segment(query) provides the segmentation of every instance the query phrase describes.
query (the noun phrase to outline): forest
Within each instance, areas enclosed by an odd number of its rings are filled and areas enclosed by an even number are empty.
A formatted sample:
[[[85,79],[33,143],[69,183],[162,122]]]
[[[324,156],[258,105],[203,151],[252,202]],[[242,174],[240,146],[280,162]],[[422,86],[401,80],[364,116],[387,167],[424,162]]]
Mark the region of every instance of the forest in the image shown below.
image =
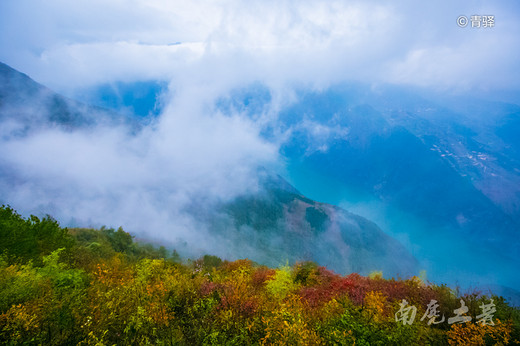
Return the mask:
[[[475,289],[470,292],[431,283],[420,277],[386,279],[379,271],[365,277],[355,273],[340,275],[312,262],[288,263],[277,268],[270,268],[246,259],[228,261],[208,254],[197,259],[182,259],[175,250],[139,242],[121,228],[86,229],[61,227],[52,217],[39,218],[35,216],[25,218],[8,206],[0,207],[0,343],[10,345],[115,345],[351,345],[520,345],[520,309],[508,304],[505,298]]]

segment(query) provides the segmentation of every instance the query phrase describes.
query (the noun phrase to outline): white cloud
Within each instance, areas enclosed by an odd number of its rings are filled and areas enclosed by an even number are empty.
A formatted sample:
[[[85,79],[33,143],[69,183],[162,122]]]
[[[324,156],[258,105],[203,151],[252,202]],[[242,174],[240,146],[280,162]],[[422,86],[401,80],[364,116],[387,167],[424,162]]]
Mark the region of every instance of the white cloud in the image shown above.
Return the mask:
[[[22,175],[16,188],[0,183],[4,199],[27,210],[46,210],[63,220],[72,217],[115,225],[133,225],[134,229],[176,227],[183,234],[194,228],[193,221],[179,211],[195,196],[202,194],[208,198],[228,198],[256,186],[251,171],[261,164],[274,164],[278,161],[276,144],[266,143],[258,134],[265,119],[248,120],[237,114],[220,114],[214,110],[214,101],[236,88],[258,81],[267,85],[272,95],[271,109],[264,116],[272,116],[281,107],[295,99],[292,87],[323,88],[342,81],[359,80],[375,84],[384,82],[450,89],[520,89],[520,35],[519,6],[513,1],[440,1],[427,3],[405,0],[391,2],[365,1],[259,1],[217,0],[213,1],[121,0],[13,0],[0,2],[0,60],[60,92],[73,96],[75,89],[118,80],[167,79],[170,83],[170,103],[159,120],[136,137],[127,136],[123,129],[98,127],[91,131],[68,132],[46,129],[28,138],[4,142],[0,160]],[[497,27],[488,29],[457,28],[457,15],[495,14]],[[317,139],[336,134],[333,128],[314,133]]]
[[[408,0],[389,3],[373,1],[251,1],[246,3],[230,0],[197,2],[145,1],[22,1],[4,2],[1,6],[0,43],[3,48],[0,59],[60,91],[77,87],[120,79],[177,78],[179,74],[197,73],[198,68],[213,67],[243,75],[240,83],[249,82],[251,78],[273,82],[309,83],[319,86],[345,80],[363,80],[371,83],[388,82],[459,88],[462,80],[465,87],[471,88],[482,83],[482,75],[487,74],[486,81],[492,87],[519,88],[519,79],[510,77],[510,71],[518,71],[520,39],[515,33],[519,31],[519,6],[511,1],[490,2],[474,1],[418,3]],[[496,28],[482,30],[456,27],[456,17],[471,14],[495,14]],[[215,76],[210,72],[206,77],[210,82]],[[178,46],[170,46],[176,42],[183,42]]]
[[[66,130],[52,126],[44,126],[24,136],[11,136],[5,129],[1,142],[0,168],[5,175],[0,184],[1,203],[9,203],[22,213],[51,214],[66,225],[73,220],[81,226],[121,225],[134,233],[150,232],[156,237],[172,241],[178,238],[188,241],[193,249],[215,249],[203,226],[184,210],[200,203],[201,208],[216,202],[227,201],[240,194],[257,191],[258,186],[256,169],[260,166],[277,164],[277,147],[261,138],[257,124],[235,114],[221,114],[212,110],[213,98],[202,90],[192,88],[178,91],[172,102],[156,121],[135,135],[122,126],[100,126],[71,130]],[[34,103],[39,101],[32,99],[25,102]]]

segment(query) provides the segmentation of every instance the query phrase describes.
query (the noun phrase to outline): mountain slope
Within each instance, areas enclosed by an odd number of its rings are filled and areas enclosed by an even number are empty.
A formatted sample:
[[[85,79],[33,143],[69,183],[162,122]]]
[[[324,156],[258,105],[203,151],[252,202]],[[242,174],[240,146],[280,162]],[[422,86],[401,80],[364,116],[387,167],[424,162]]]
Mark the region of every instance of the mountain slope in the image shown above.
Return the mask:
[[[96,111],[101,111],[68,99],[35,82],[26,75],[19,72],[0,62],[0,120],[5,121],[17,122],[26,126],[25,131],[36,126],[49,125],[56,125],[68,127],[91,125],[94,121],[93,117],[87,115]]]
[[[282,119],[305,118],[311,119],[313,123],[331,129],[344,129],[345,136],[330,136],[318,143],[319,138],[313,135],[307,126],[295,126],[292,120],[287,120],[286,124],[294,129],[293,135],[284,148],[286,154],[294,163],[301,163],[316,170],[324,175],[341,180],[346,183],[384,200],[389,200],[419,216],[437,222],[474,230],[487,227],[492,223],[510,229],[512,220],[474,186],[472,181],[460,170],[455,169],[445,153],[435,150],[435,144],[446,139],[453,143],[453,133],[439,129],[439,123],[445,123],[438,116],[422,117],[405,112],[385,114],[375,109],[379,104],[374,101],[374,105],[351,103],[347,94],[343,97],[326,93],[320,94],[313,94],[282,114]],[[459,136],[454,139],[471,141],[471,133],[462,136],[463,126],[458,126]],[[467,224],[461,225],[457,218],[460,214],[467,220]],[[433,204],[434,199],[440,202]]]
[[[257,194],[240,196],[233,201],[218,206],[216,210],[207,220],[213,233],[228,241],[231,252],[222,256],[232,254],[238,258],[245,257],[272,265],[278,265],[288,259],[292,263],[299,261],[314,261],[341,273],[357,272],[367,274],[375,270],[382,270],[385,275],[394,275],[408,276],[418,272],[418,265],[416,260],[399,242],[387,235],[374,223],[364,218],[332,205],[317,202],[305,197],[281,178],[261,172],[262,190]]]
[[[416,273],[417,262],[396,240],[386,235],[373,223],[366,219],[331,205],[316,202],[305,197],[281,178],[259,170],[260,188],[258,192],[240,195],[236,198],[216,204],[193,200],[190,210],[171,210],[171,206],[164,202],[169,200],[168,192],[148,181],[147,176],[153,177],[156,172],[143,172],[143,186],[130,186],[127,190],[139,208],[153,206],[147,225],[152,225],[161,215],[186,213],[199,224],[211,239],[202,251],[228,258],[247,257],[262,263],[277,265],[295,261],[312,260],[342,273],[355,271],[367,274],[373,270],[383,270],[386,275],[399,275],[404,276]],[[130,122],[117,115],[67,99],[34,82],[28,77],[4,65],[0,65],[0,121],[3,129],[2,138],[7,143],[31,137],[46,128],[57,128],[70,134],[81,132],[81,136],[73,137],[83,141],[86,135],[90,141],[91,133],[83,130],[98,126],[113,127]],[[11,166],[4,156],[0,156],[0,173],[3,181],[0,185],[0,203],[13,203],[4,196],[26,196],[19,201],[30,201],[33,206],[41,204],[40,212],[57,215],[47,197],[40,194],[44,191],[58,190],[57,197],[83,188],[74,186],[90,179],[75,179],[77,174],[89,176],[88,158],[82,159],[83,152],[72,152],[82,158],[74,171],[68,164],[54,170],[43,165],[45,172],[28,172],[24,165],[19,171]],[[104,205],[110,205],[118,209],[128,208],[126,197],[119,201],[117,188],[124,189],[128,187],[100,188],[93,183],[91,190],[84,193],[85,198],[92,198],[92,201],[79,200],[80,205],[96,210]],[[168,241],[177,236],[169,233],[162,229],[141,229],[140,237]],[[48,183],[47,189],[37,192],[29,187]],[[71,180],[61,179],[56,182],[60,169],[71,173],[64,176]],[[50,140],[63,133],[50,130]],[[57,210],[73,221],[76,216]],[[90,155],[103,155],[103,151],[93,151]],[[26,210],[26,206],[17,204],[16,209]],[[114,136],[120,135],[118,131],[114,131]],[[130,134],[126,140],[133,141]],[[93,168],[103,170],[104,166]],[[197,232],[193,227],[189,232]]]
[[[289,180],[306,195],[314,199],[346,207],[377,222],[386,232],[406,241],[408,247],[434,277],[464,285],[478,285],[484,282],[501,283],[520,288],[516,265],[520,259],[520,243],[517,238],[520,227],[520,172],[517,139],[520,110],[518,105],[427,93],[398,86],[369,86],[358,83],[346,83],[319,90],[297,89],[291,101],[276,114],[277,118],[265,132],[266,139],[282,133],[284,139],[281,150],[288,163]],[[259,113],[271,114],[269,89],[254,85],[237,91],[219,102],[222,109],[235,109],[254,118]],[[260,105],[249,100],[261,100]]]
[[[137,118],[124,117],[114,112],[98,107],[91,106],[68,98],[56,93],[44,86],[36,82],[26,75],[15,70],[7,65],[0,62],[0,120],[2,124],[1,136],[23,136],[34,130],[44,128],[57,127],[68,131],[79,128],[87,128],[99,125],[112,126],[126,124],[131,131],[137,131],[140,126]]]

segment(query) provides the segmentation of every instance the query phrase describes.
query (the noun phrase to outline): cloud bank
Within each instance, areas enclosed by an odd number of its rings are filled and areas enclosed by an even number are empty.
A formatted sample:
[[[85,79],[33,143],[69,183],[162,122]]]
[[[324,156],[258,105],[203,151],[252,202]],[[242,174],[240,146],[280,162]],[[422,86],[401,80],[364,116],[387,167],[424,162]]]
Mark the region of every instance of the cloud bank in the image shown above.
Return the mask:
[[[401,0],[390,3],[374,1],[250,1],[224,0],[189,2],[159,0],[125,1],[118,0],[40,1],[21,0],[0,2],[0,60],[65,95],[75,96],[85,88],[114,81],[167,80],[170,86],[166,98],[168,105],[162,114],[137,135],[130,135],[125,128],[101,126],[69,132],[56,128],[43,128],[27,137],[3,139],[1,161],[17,178],[16,185],[1,183],[3,199],[22,211],[51,213],[61,221],[104,223],[113,226],[122,225],[134,231],[152,229],[160,233],[191,235],[193,243],[204,242],[203,233],[192,234],[199,226],[182,211],[195,197],[208,200],[227,199],[257,187],[253,172],[260,165],[279,164],[278,138],[269,143],[260,136],[263,127],[274,119],[279,109],[297,100],[293,88],[321,89],[345,81],[361,81],[371,84],[391,83],[458,92],[488,92],[504,89],[517,100],[520,83],[520,7],[516,1],[442,1],[420,4],[411,0]],[[254,117],[246,117],[238,112],[223,114],[216,110],[215,102],[232,91],[256,82],[267,86],[271,97],[269,107]],[[495,28],[459,28],[456,23],[458,15],[495,15]],[[167,227],[179,228],[171,232]]]
[[[520,38],[515,34],[520,28],[520,5],[513,0],[489,1],[442,1],[419,4],[410,0],[403,0],[390,3],[377,1],[252,1],[247,3],[230,0],[189,3],[158,0],[152,1],[39,1],[22,0],[15,2],[2,2],[0,9],[2,14],[0,41],[2,48],[0,60],[28,73],[37,80],[60,91],[116,80],[155,79],[183,80],[183,76],[207,82],[222,78],[228,83],[260,80],[272,85],[283,83],[306,83],[318,86],[349,79],[361,80],[371,83],[399,83],[451,89],[519,89]],[[459,15],[476,15],[495,15],[495,28],[458,28],[456,21]]]

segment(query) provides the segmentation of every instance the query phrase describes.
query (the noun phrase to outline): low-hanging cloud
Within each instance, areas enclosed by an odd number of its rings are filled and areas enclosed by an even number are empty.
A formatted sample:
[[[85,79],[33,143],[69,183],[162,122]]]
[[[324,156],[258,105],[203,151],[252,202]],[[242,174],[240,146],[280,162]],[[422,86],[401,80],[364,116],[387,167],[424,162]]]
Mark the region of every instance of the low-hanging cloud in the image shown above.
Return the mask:
[[[257,188],[254,172],[258,166],[278,164],[278,143],[286,133],[269,143],[260,134],[264,126],[275,120],[277,111],[296,100],[294,88],[320,89],[345,81],[363,81],[371,84],[392,83],[452,90],[520,90],[520,45],[518,13],[519,7],[515,1],[442,1],[428,4],[405,0],[390,3],[374,1],[253,1],[219,0],[203,2],[178,2],[155,0],[126,2],[120,1],[37,1],[22,0],[0,2],[0,60],[64,94],[74,96],[85,88],[108,82],[158,79],[170,82],[165,111],[136,135],[123,126],[97,126],[69,131],[54,127],[44,127],[23,137],[3,136],[0,164],[16,176],[16,183],[1,182],[2,199],[22,211],[49,213],[65,223],[121,225],[132,231],[153,230],[158,233],[184,235],[194,243],[203,243],[203,232],[193,232],[199,225],[182,210],[196,198],[209,201],[230,199],[237,195]],[[224,114],[215,107],[215,101],[236,89],[259,81],[269,89],[271,100],[265,112],[250,118],[238,113]],[[495,15],[496,27],[485,29],[460,28],[455,24],[458,15]]]
[[[277,147],[260,138],[258,125],[235,114],[223,114],[213,110],[206,96],[199,98],[196,90],[178,92],[161,116],[135,133],[125,124],[108,126],[104,123],[71,129],[63,126],[42,125],[22,135],[4,132],[1,143],[3,149],[0,162],[6,177],[0,185],[3,203],[9,203],[23,213],[50,214],[65,224],[80,226],[121,225],[136,234],[150,233],[152,237],[174,241],[180,239],[187,241],[196,248],[208,250],[204,225],[197,222],[185,209],[192,208],[194,203],[201,203],[205,207],[214,203],[225,202],[240,194],[255,192],[258,188],[257,171],[259,166],[277,164]],[[27,99],[26,103],[35,105],[43,100]],[[16,114],[15,108],[8,111]]]

